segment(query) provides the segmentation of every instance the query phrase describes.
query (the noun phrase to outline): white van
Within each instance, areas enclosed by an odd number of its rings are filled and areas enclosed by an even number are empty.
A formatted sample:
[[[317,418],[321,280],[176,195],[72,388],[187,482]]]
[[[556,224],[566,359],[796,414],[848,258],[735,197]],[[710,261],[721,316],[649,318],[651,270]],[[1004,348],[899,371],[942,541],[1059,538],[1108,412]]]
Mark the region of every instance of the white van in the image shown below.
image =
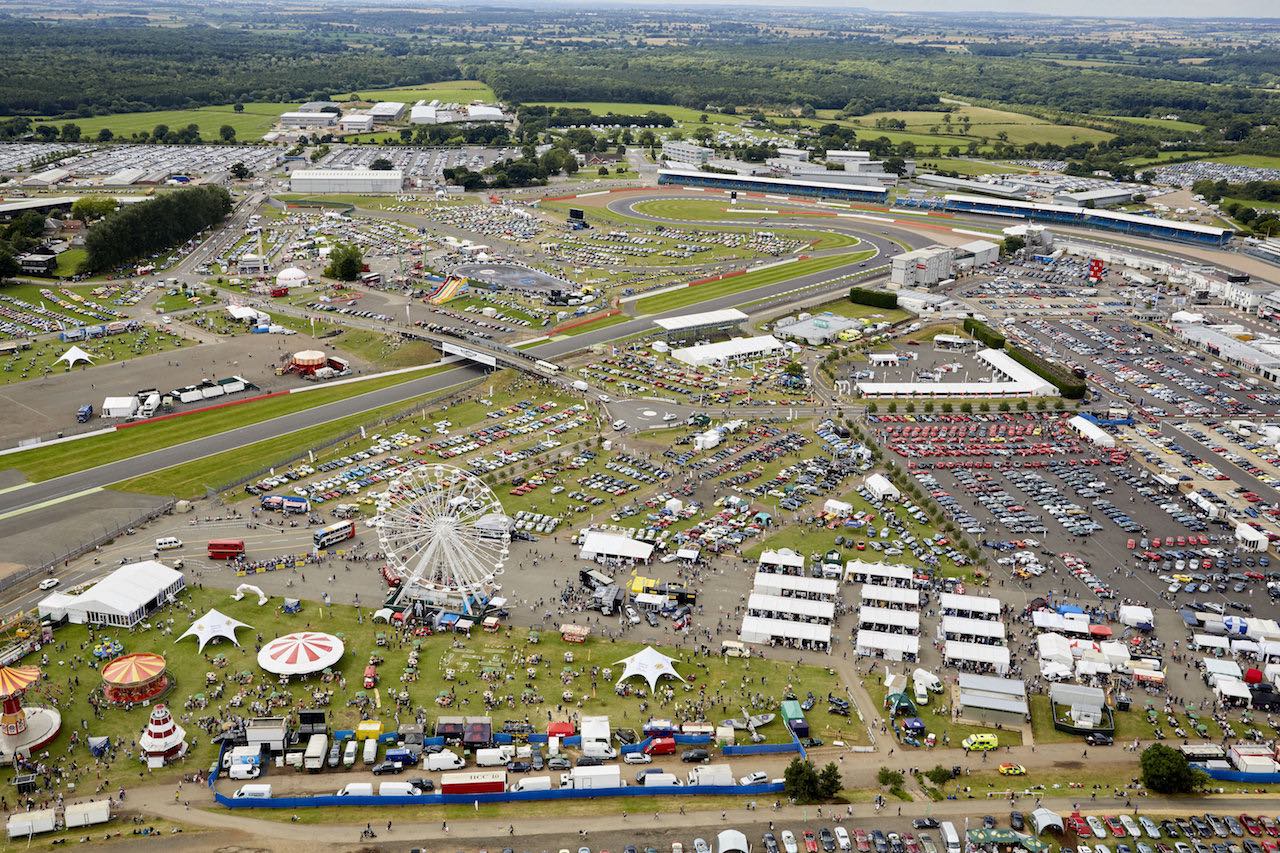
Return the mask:
[[[261,768],[258,764],[243,763],[232,765],[227,771],[228,778],[234,780],[249,780],[258,778],[261,773]]]
[[[233,795],[233,798],[262,799],[267,799],[272,797],[272,786],[269,784],[248,784],[240,787]]]
[[[743,643],[739,641],[730,640],[726,640],[721,643],[722,654],[731,657],[737,657],[748,658],[752,655],[750,649]]]
[[[363,752],[363,763],[370,765],[376,762],[378,751],[378,741],[374,738],[369,738],[364,741]]]
[[[426,755],[426,769],[430,771],[451,770],[460,769],[465,767],[465,760],[454,752],[448,750],[444,750],[440,752]]]
[[[184,543],[179,539],[175,537],[163,537],[155,539],[155,549],[159,551],[173,550],[181,548]]]
[[[335,796],[373,796],[373,787],[372,783],[366,782],[360,782],[356,783],[349,783],[337,792]]]
[[[355,764],[359,748],[358,743],[354,740],[348,740],[344,748],[342,763],[344,767],[351,767]]]
[[[383,782],[379,784],[378,792],[378,796],[417,796],[422,793],[419,788],[407,782]]]
[[[618,419],[613,422],[612,426],[613,430],[618,431],[624,431],[627,427],[627,422],[622,419]]]
[[[959,835],[953,823],[949,821],[945,821],[940,825],[940,830],[946,853],[961,853],[962,848]]]

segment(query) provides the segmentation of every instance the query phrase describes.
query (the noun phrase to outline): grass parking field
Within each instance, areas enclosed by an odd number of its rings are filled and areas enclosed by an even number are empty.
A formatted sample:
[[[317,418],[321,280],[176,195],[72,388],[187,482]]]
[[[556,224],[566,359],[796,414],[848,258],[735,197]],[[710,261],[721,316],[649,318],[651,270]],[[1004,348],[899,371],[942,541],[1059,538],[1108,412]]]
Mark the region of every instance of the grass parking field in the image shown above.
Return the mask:
[[[635,304],[636,314],[651,314],[687,306],[729,294],[741,292],[800,277],[856,264],[871,257],[873,252],[869,250],[837,255],[829,255],[781,264],[741,275],[692,287],[687,287],[639,300]]]
[[[447,81],[416,86],[395,88],[362,90],[358,92],[334,95],[334,100],[341,102],[350,99],[353,94],[366,101],[397,101],[411,104],[416,101],[438,99],[444,102],[453,102],[466,103],[476,100],[490,102],[496,101],[496,96],[491,88],[483,82],[471,80]]]
[[[192,345],[192,340],[177,334],[149,327],[139,331],[75,343],[93,358],[93,368],[146,355],[160,353]],[[71,368],[57,363],[57,359],[73,345],[53,339],[46,339],[33,345],[31,349],[17,352],[0,360],[0,385],[22,382],[76,371],[92,369],[81,364]]]

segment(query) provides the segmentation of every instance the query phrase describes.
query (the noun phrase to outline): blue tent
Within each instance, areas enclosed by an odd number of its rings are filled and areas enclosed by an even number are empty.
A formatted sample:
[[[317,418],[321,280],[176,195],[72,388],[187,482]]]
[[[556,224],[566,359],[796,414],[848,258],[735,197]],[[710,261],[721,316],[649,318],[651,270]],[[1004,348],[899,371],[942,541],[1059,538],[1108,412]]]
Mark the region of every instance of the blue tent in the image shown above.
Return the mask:
[[[1061,604],[1056,607],[1057,612],[1061,615],[1074,614],[1083,614],[1087,612],[1083,608],[1076,605],[1066,604]]]

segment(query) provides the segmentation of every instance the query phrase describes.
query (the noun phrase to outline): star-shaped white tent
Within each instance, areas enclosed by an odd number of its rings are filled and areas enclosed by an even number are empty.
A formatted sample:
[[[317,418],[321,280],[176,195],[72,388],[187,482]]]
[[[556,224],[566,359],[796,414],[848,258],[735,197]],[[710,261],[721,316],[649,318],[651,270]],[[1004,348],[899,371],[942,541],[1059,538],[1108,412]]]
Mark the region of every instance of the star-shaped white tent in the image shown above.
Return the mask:
[[[203,616],[196,620],[184,634],[179,637],[178,641],[192,635],[197,638],[199,646],[198,651],[202,652],[206,644],[213,639],[218,638],[229,639],[233,644],[239,645],[235,633],[236,629],[249,626],[226,615],[215,609],[211,609]]]
[[[69,367],[81,362],[92,363],[92,356],[77,346],[73,346],[57,359],[57,362],[65,362]]]
[[[651,690],[655,689],[657,680],[663,676],[668,676],[684,681],[683,677],[678,674],[673,665],[675,659],[665,655],[650,647],[646,647],[642,650],[623,660],[616,663],[624,665],[624,672],[616,683],[620,684],[627,679],[633,676],[640,676],[647,681]]]

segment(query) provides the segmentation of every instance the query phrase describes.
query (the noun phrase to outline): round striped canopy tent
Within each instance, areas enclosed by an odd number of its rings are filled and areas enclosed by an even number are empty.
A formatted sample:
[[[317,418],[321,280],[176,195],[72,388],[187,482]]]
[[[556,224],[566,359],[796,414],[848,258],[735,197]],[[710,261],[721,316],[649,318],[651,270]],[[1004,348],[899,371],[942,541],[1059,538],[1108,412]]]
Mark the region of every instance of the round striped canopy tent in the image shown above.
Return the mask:
[[[279,675],[302,675],[320,671],[336,663],[343,655],[345,648],[342,640],[330,634],[310,631],[303,631],[282,636],[263,646],[258,655],[258,665],[268,672]]]
[[[23,666],[17,667],[5,666],[0,668],[0,698],[7,698],[19,694],[28,688],[40,678],[40,670],[34,666]]]
[[[165,673],[166,661],[162,655],[151,653],[133,653],[116,658],[103,666],[102,676],[105,683],[114,687],[130,687],[149,683]]]

